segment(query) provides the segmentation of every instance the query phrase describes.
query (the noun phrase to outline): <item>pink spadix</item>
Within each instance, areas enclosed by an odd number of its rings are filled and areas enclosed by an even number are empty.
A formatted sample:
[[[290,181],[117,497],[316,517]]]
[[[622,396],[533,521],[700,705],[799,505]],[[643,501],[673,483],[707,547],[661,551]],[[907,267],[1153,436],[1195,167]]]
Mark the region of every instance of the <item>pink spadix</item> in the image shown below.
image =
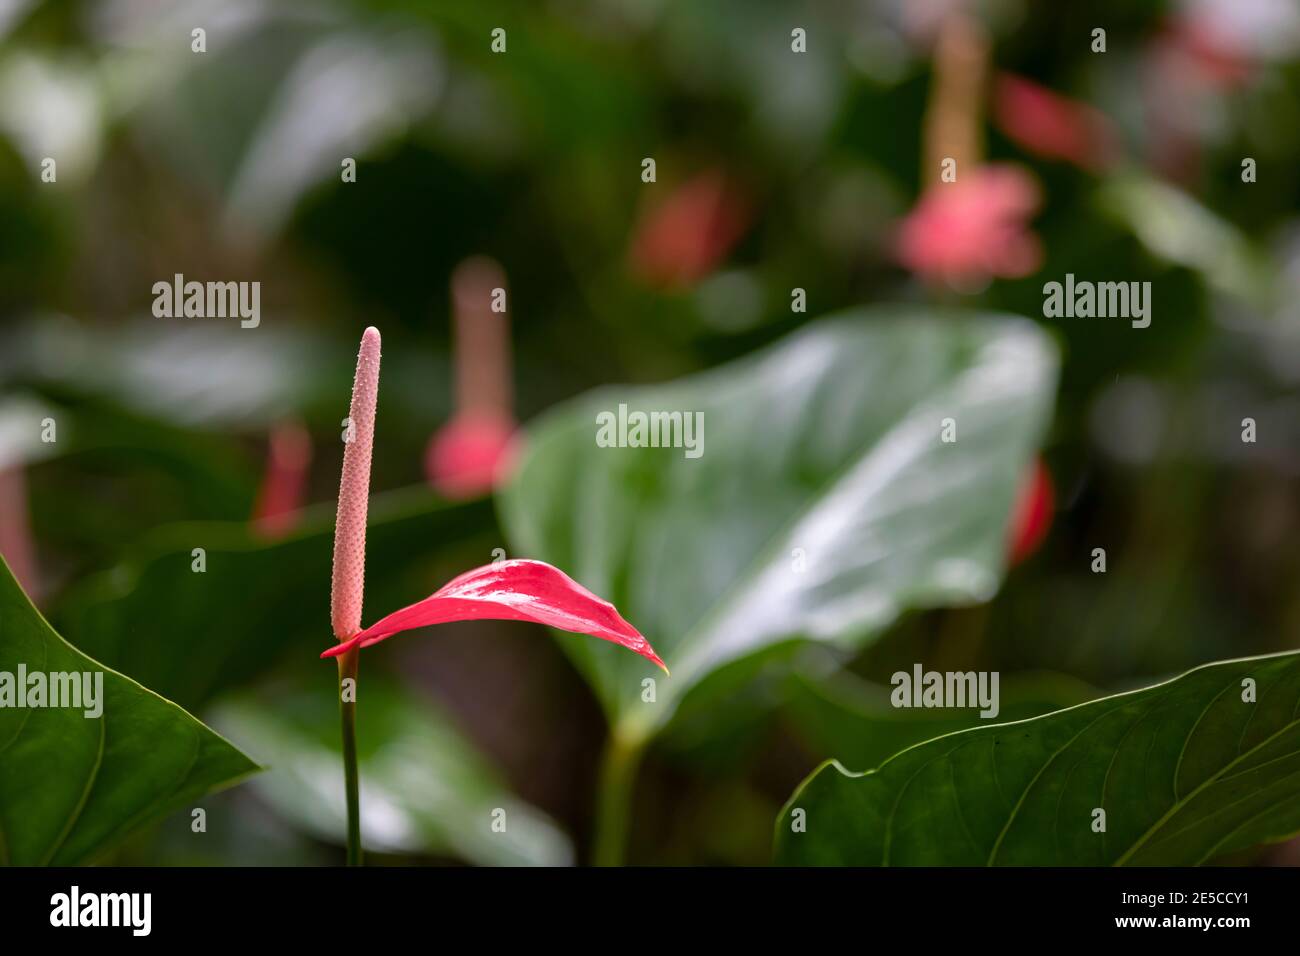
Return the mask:
[[[514,559],[487,565],[460,575],[427,598],[384,617],[349,640],[323,652],[322,657],[337,656],[359,647],[368,647],[401,632],[420,627],[456,621],[492,619],[535,622],[561,630],[592,635],[626,647],[667,670],[666,666],[643,636],[623,618],[612,604],[596,596],[557,568],[538,560]]]
[[[344,642],[360,630],[364,584],[366,524],[379,375],[381,338],[377,329],[370,327],[364,331],[358,357],[349,413],[344,433],[345,445],[336,520],[331,589],[331,621],[336,638]]]

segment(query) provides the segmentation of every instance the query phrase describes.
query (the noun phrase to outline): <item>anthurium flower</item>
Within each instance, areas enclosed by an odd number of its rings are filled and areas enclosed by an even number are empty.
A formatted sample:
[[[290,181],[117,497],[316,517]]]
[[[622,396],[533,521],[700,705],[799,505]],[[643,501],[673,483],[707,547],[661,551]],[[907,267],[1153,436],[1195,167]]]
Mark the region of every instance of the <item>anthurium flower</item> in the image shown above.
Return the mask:
[[[404,630],[454,621],[484,619],[531,621],[571,632],[585,633],[619,644],[664,667],[646,639],[620,615],[613,605],[588,591],[557,568],[538,560],[504,560],[464,573],[427,598],[391,614],[364,630],[360,627],[364,576],[366,516],[380,365],[380,337],[377,330],[369,327],[363,335],[354,381],[336,521],[331,610],[334,633],[340,643],[320,656],[336,657],[380,641]]]
[[[415,628],[456,621],[492,619],[535,622],[569,632],[584,633],[616,643],[639,654],[667,671],[666,666],[643,636],[623,618],[612,604],[598,597],[557,568],[538,560],[514,559],[487,565],[460,575],[428,597],[390,614],[346,641],[323,652],[321,658],[334,657],[361,647],[368,647],[401,632]]]
[[[962,286],[980,283],[992,277],[1019,278],[1035,272],[1042,260],[1041,244],[1026,222],[1041,203],[1040,191],[1035,177],[1020,167],[995,163],[961,173],[957,181],[932,185],[897,229],[896,253],[901,264],[924,278]]]
[[[453,344],[455,376],[455,415],[429,441],[424,460],[427,479],[443,496],[453,499],[471,498],[491,491],[506,474],[514,460],[517,426],[512,413],[511,358],[509,325],[504,306],[506,279],[502,266],[490,258],[478,256],[463,261],[452,274]]]

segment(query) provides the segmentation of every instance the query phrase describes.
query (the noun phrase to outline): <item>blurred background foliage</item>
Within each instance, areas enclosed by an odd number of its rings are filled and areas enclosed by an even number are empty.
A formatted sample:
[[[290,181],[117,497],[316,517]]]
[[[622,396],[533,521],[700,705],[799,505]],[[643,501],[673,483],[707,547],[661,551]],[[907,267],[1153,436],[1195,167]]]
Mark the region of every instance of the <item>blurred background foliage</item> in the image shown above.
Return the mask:
[[[811,649],[793,669],[748,668],[720,702],[679,712],[638,775],[627,859],[642,863],[766,863],[773,816],[796,784],[828,755],[867,767],[905,745],[958,726],[912,727],[879,707],[890,674],[921,659],[931,669],[1000,669],[1017,717],[1140,684],[1202,662],[1300,645],[1300,12],[1287,0],[1157,2],[621,0],[453,3],[87,0],[0,0],[0,514],[6,557],[68,640],[220,726],[272,771],[260,782],[210,799],[209,833],[192,840],[186,813],[131,841],[119,862],[335,862],[342,827],[329,791],[332,681],[314,655],[327,644],[329,544],[350,372],[363,327],[384,331],[383,387],[374,465],[367,621],[509,547],[490,501],[449,502],[426,482],[425,445],[455,412],[451,273],[467,257],[492,256],[508,276],[514,417],[521,422],[598,384],[662,382],[754,351],[820,315],[866,302],[932,303],[1019,313],[1046,326],[1062,348],[1060,391],[1043,456],[1055,490],[1047,538],[986,605],[912,613],[850,660]],[[485,623],[446,626],[366,659],[382,702],[362,708],[361,739],[375,749],[365,828],[383,862],[564,862],[589,859],[604,718],[592,691],[541,628]],[[927,118],[935,112],[941,27],[955,15],[977,24],[989,47],[973,116],[987,161],[1025,169],[1042,202],[1027,219],[1042,254],[1023,274],[941,283],[898,254],[898,228],[928,186]],[[1101,281],[1151,281],[1154,321],[1141,331],[1120,320],[1043,318],[1043,284],[1069,273]],[[261,281],[262,323],[152,317],[153,282],[186,278]],[[1104,158],[1052,154],[1000,85],[1011,76],[1068,97],[1047,113],[1111,144]],[[467,834],[486,806],[517,806],[521,832],[508,849]],[[207,548],[207,577],[190,574],[190,548]],[[32,440],[45,416],[57,421],[57,443]],[[807,30],[807,53],[791,54],[792,28]],[[1257,419],[1258,442],[1241,442],[1242,418]],[[657,183],[641,182],[642,158],[656,158]],[[356,158],[356,182],[341,181],[341,157]],[[57,158],[57,182],[41,181],[43,158]],[[1107,549],[1107,573],[1090,571],[1095,547]],[[807,290],[807,313],[790,310],[794,287]],[[1094,28],[1106,29],[1106,52],[1092,52]],[[506,53],[490,48],[496,27],[506,29]],[[206,52],[191,50],[194,28],[206,30]],[[399,728],[386,754],[379,727]]]

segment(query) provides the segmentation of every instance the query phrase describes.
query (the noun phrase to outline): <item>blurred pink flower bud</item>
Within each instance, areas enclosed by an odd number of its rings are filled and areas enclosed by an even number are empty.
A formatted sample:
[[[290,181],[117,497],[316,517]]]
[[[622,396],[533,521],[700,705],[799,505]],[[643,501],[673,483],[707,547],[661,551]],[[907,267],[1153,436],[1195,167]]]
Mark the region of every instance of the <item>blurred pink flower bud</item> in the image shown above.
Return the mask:
[[[424,463],[426,477],[439,493],[450,499],[464,499],[490,492],[510,464],[516,425],[512,412],[511,349],[508,313],[504,310],[506,278],[502,265],[487,257],[472,257],[459,264],[452,275],[453,337],[456,406],[452,419],[440,428],[427,445]]]
[[[310,464],[312,459],[312,445],[310,435],[298,421],[286,421],[277,424],[273,429],[269,439],[266,465],[254,509],[253,522],[254,530],[263,537],[274,538],[288,534],[297,523],[298,515],[303,503]]]
[[[1038,209],[1041,199],[1039,187],[1031,174],[1016,165],[987,165],[974,170],[959,171],[957,182],[933,184],[898,227],[895,250],[899,263],[923,278],[963,288],[985,283],[991,277],[1020,278],[1032,273],[1041,265],[1042,253],[1038,237],[1028,228],[1027,220]]]
[[[474,497],[491,491],[507,474],[515,458],[516,428],[513,418],[485,412],[465,412],[457,415],[437,432],[427,448],[425,463],[426,475],[437,490],[449,499],[460,499]]]

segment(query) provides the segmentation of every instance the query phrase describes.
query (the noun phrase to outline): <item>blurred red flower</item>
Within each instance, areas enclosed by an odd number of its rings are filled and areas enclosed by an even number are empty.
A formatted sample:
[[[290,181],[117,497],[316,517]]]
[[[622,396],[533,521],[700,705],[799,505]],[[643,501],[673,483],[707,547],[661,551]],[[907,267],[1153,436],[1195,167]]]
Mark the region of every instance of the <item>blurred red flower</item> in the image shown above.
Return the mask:
[[[1149,44],[1144,66],[1143,93],[1150,164],[1164,176],[1183,183],[1193,183],[1200,173],[1205,143],[1221,141],[1228,133],[1222,120],[1226,107],[1224,97],[1248,83],[1261,63],[1260,34],[1268,28],[1253,23],[1245,4],[1225,5],[1220,8],[1188,7],[1171,18]]]
[[[1244,37],[1235,36],[1217,22],[1204,14],[1185,12],[1172,20],[1154,42],[1154,54],[1161,67],[1177,75],[1186,86],[1197,85],[1225,90],[1240,87],[1253,75],[1256,57]]]
[[[1045,538],[1051,526],[1054,504],[1054,489],[1050,472],[1040,457],[1036,457],[1017,496],[1008,529],[1009,559],[1012,565],[1018,564],[1034,553]]]
[[[743,234],[749,222],[749,205],[734,184],[719,170],[709,170],[680,185],[664,201],[643,210],[635,229],[629,252],[629,267],[636,277],[652,285],[668,288],[679,288],[691,286],[709,273],[721,262]]]
[[[1058,94],[1046,87],[1009,73],[1002,73],[997,78],[994,95],[994,120],[1000,130],[1010,139],[1026,150],[1042,157],[1065,160],[1093,172],[1101,171],[1113,165],[1119,154],[1118,137],[1112,124],[1104,114],[1090,105]]]

